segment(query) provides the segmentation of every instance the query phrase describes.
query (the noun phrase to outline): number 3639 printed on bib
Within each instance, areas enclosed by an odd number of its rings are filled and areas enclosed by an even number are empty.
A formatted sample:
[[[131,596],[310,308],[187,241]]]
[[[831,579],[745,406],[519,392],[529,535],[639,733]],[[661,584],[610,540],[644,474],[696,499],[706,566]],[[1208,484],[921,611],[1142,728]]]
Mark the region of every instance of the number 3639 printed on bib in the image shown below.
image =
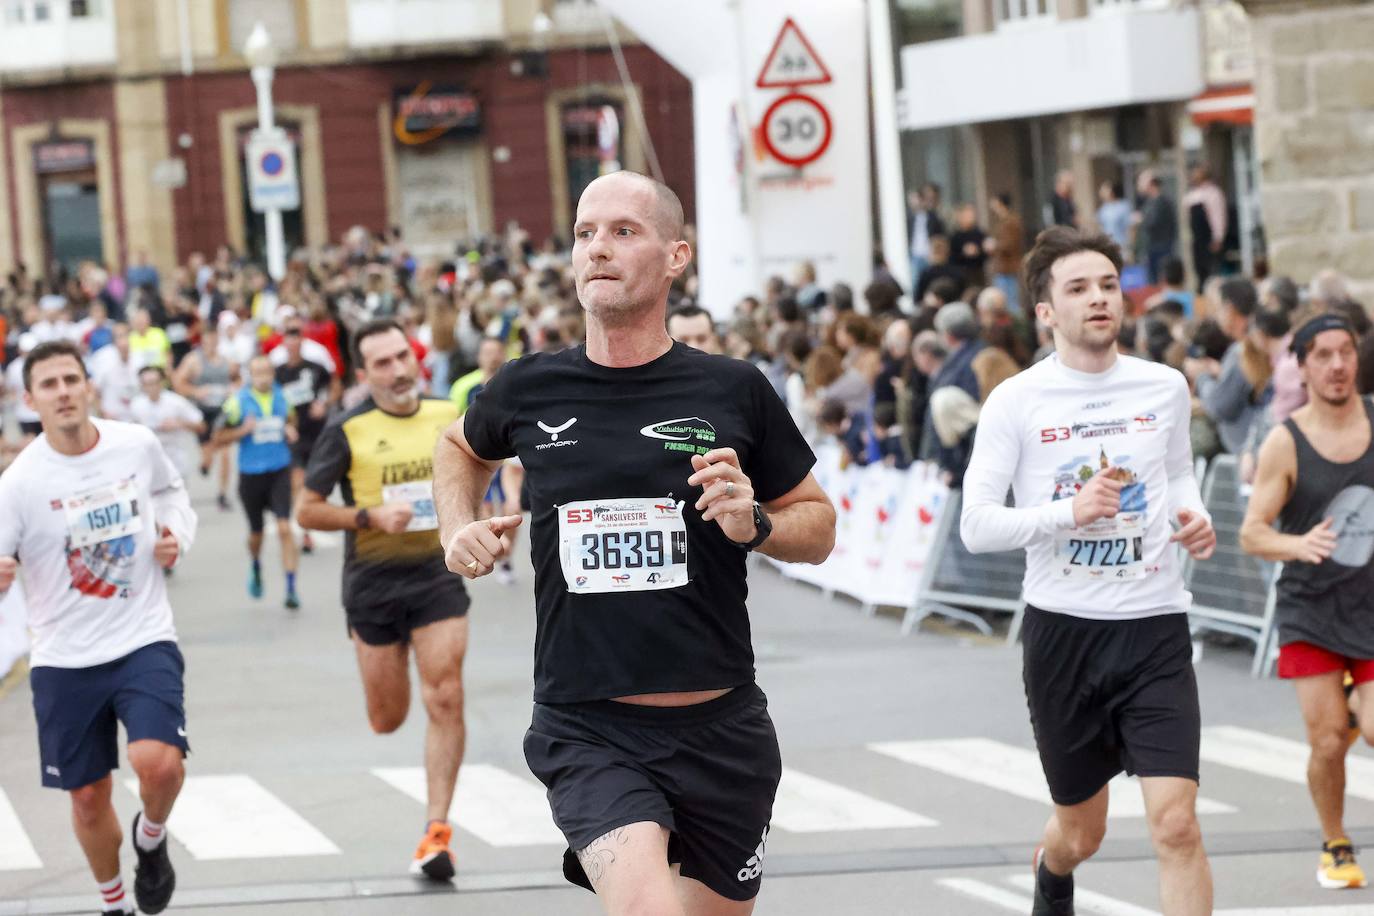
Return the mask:
[[[558,508],[560,560],[568,591],[577,594],[656,590],[683,586],[688,582],[686,529],[682,514],[683,502],[664,497],[575,501]]]

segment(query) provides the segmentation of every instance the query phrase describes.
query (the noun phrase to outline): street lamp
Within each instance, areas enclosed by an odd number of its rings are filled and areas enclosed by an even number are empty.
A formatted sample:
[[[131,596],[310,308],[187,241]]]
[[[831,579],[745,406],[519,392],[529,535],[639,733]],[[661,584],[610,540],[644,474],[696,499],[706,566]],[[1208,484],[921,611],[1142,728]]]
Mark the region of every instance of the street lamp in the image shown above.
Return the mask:
[[[251,77],[255,86],[258,111],[258,131],[264,136],[275,129],[272,99],[272,88],[277,51],[264,24],[258,20],[245,42],[243,53],[250,66]],[[264,210],[266,233],[266,253],[268,274],[278,282],[284,277],[286,264],[284,235],[281,211],[279,207],[269,207]]]

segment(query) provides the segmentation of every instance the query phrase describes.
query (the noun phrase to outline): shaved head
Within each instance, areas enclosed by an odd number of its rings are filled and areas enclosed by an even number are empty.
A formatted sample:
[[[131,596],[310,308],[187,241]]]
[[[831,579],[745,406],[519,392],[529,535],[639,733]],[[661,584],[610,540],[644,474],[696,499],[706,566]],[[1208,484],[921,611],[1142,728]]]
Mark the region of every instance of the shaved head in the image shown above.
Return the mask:
[[[637,183],[650,189],[654,196],[655,204],[651,219],[654,227],[664,241],[675,241],[683,239],[685,220],[684,211],[678,195],[667,185],[649,176],[629,170],[621,170],[595,179],[588,187],[604,182],[610,183],[629,182]]]

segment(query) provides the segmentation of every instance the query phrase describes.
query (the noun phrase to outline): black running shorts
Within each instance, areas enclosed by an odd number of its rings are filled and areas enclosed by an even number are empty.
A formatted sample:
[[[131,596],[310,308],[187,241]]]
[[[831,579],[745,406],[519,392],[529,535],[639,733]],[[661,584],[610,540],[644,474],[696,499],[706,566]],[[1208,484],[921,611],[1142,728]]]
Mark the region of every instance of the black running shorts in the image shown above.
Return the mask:
[[[1127,620],[1084,619],[1027,606],[1022,631],[1025,688],[1035,740],[1054,803],[1068,807],[1090,799],[1121,771],[1139,776],[1199,779],[1200,713],[1187,614],[1177,613]]]
[[[291,516],[291,483],[290,466],[274,471],[258,474],[240,473],[238,492],[243,508],[248,519],[251,533],[261,533],[264,528],[264,513],[269,510],[280,521],[288,521]]]
[[[668,862],[681,864],[681,875],[698,880],[728,900],[749,900],[756,896],[761,885],[765,844],[781,770],[779,746],[763,692],[752,682],[708,703],[676,708],[641,707],[610,701],[536,706],[523,745],[528,766],[547,788],[555,821],[570,846],[564,857],[564,874],[571,883],[593,889],[574,853],[614,829],[638,822],[654,822],[670,830]]]
[[[430,600],[395,601],[363,606],[345,605],[345,612],[348,634],[371,646],[409,644],[413,630],[446,619],[466,616],[471,600],[461,586],[462,579],[452,575],[449,582],[437,583]]]

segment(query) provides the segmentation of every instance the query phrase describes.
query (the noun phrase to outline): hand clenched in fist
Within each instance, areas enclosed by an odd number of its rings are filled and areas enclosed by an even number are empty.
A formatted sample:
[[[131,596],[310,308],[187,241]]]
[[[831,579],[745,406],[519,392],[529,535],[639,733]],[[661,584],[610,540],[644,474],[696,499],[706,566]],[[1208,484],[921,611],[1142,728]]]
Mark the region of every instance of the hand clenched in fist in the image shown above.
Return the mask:
[[[471,580],[491,573],[499,561],[508,555],[511,548],[510,532],[519,527],[523,520],[521,515],[506,515],[472,522],[460,529],[445,546],[445,560],[449,570]]]

